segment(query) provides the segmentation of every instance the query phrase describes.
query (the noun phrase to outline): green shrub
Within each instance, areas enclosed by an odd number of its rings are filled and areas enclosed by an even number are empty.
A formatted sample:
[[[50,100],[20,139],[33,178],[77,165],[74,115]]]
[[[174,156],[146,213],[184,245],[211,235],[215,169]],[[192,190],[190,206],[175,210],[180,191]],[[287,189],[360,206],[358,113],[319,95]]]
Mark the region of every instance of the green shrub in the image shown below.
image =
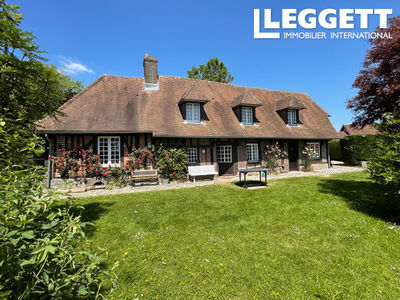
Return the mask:
[[[81,222],[80,217],[71,214],[71,203],[68,199],[61,202],[54,193],[44,194],[44,187],[39,176],[35,170],[22,170],[16,171],[9,170],[0,172],[0,298],[8,297],[12,299],[61,298],[95,297],[109,275],[102,269],[102,259],[99,251],[91,254],[88,241],[85,237],[83,229],[89,224]]]
[[[342,152],[342,158],[345,163],[350,164],[357,164],[361,161],[368,161],[375,156],[376,150],[377,135],[349,135],[342,139],[340,143]]]
[[[314,151],[312,150],[308,147],[304,147],[302,150],[302,157],[304,166],[302,170],[303,171],[310,171],[312,168],[312,162],[314,155]]]
[[[178,179],[184,178],[187,172],[188,167],[187,162],[186,152],[182,149],[178,148],[164,148],[161,144],[157,149],[157,153],[156,164],[159,169],[163,178]]]
[[[342,152],[340,144],[340,141],[336,140],[334,140],[329,142],[329,147],[331,161],[332,160],[342,161]]]
[[[400,199],[400,131],[394,132],[385,131],[377,136],[376,151],[376,155],[371,158],[368,168],[370,176],[375,182],[382,186],[382,190],[394,198]],[[386,130],[390,127],[395,127],[399,128],[400,124],[400,120],[388,119],[382,129]]]

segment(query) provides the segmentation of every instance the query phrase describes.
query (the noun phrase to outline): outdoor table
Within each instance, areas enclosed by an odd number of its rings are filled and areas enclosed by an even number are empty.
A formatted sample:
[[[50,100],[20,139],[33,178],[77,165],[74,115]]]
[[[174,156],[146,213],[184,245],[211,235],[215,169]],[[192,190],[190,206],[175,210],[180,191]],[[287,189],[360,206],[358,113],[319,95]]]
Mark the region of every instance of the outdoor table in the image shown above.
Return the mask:
[[[247,183],[246,179],[247,173],[256,172],[258,172],[259,173],[260,183],[262,183],[262,173],[265,173],[265,186],[269,186],[267,184],[267,176],[268,168],[252,168],[248,169],[240,169],[238,170],[239,174],[239,181],[242,182],[241,178],[242,172],[244,175],[244,188],[247,188]]]

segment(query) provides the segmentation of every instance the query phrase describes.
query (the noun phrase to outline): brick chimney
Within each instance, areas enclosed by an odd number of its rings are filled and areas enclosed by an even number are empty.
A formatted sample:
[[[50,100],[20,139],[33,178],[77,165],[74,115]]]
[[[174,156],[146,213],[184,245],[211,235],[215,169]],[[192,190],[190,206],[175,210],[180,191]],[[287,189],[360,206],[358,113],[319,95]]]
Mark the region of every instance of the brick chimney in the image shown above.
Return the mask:
[[[155,57],[151,57],[147,54],[146,54],[143,60],[144,76],[145,86],[145,90],[158,90],[158,77],[159,79],[158,72],[158,59]]]

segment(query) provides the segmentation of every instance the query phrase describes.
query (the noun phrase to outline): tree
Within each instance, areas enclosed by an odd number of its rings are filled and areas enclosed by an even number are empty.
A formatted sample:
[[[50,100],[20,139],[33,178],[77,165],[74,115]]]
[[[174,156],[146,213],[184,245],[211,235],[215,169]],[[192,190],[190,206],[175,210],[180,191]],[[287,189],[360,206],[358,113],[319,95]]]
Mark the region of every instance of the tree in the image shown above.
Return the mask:
[[[18,11],[18,6],[12,6],[0,0],[0,222],[0,299],[75,299],[79,297],[93,298],[101,292],[100,287],[108,276],[103,270],[101,257],[89,250],[83,229],[86,224],[81,221],[79,216],[71,212],[72,206],[70,199],[59,200],[58,196],[49,191],[45,192],[40,168],[27,164],[32,156],[43,150],[41,139],[33,132],[34,122],[47,115],[55,115],[59,106],[70,93],[79,89],[80,84],[60,73],[55,67],[44,64],[45,59],[39,56],[43,53],[33,41],[34,37],[31,33],[22,31],[19,27],[22,17]]]
[[[209,60],[206,65],[202,64],[198,67],[193,66],[191,70],[187,71],[188,75],[188,78],[206,80],[226,83],[230,83],[233,81],[234,77],[228,72],[227,68],[222,61],[221,61],[216,57]]]
[[[19,26],[22,20],[22,16],[18,11],[18,6],[8,5],[4,0],[0,0],[0,114],[9,116],[14,119],[22,120],[25,123],[31,123],[36,121],[47,115],[52,115],[56,114],[57,110],[66,99],[82,89],[82,83],[60,73],[55,66],[44,64],[46,59],[41,56],[45,52],[40,50],[38,46],[34,41],[34,37],[32,33],[23,31]]]
[[[400,114],[400,15],[389,20],[390,27],[386,29],[377,28],[375,32],[386,32],[391,34],[392,39],[384,38],[371,39],[370,43],[373,47],[368,51],[362,69],[352,85],[359,89],[358,94],[353,98],[348,100],[347,107],[352,110],[355,114],[354,124],[363,126],[384,120],[383,116],[387,113],[392,113],[394,118],[399,118]]]

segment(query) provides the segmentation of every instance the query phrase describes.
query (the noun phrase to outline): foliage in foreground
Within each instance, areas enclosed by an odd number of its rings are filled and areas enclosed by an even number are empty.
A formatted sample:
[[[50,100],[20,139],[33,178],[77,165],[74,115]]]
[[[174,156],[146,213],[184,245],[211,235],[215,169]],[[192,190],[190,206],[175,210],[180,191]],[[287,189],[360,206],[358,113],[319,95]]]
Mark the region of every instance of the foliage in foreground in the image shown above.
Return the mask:
[[[0,245],[0,296],[18,299],[26,299],[47,297],[60,298],[87,296],[96,297],[101,296],[100,291],[103,279],[108,278],[108,273],[102,270],[102,259],[97,251],[94,255],[90,251],[89,243],[86,238],[83,229],[89,224],[81,222],[80,217],[71,214],[71,202],[62,205],[55,194],[43,194],[43,185],[33,170],[21,170],[0,175]]]
[[[55,67],[44,64],[44,59],[39,56],[42,52],[34,42],[32,33],[22,31],[19,27],[22,17],[18,11],[18,6],[12,6],[0,0],[0,142],[0,298],[23,299],[76,298],[80,297],[93,298],[100,296],[102,282],[106,282],[108,275],[103,269],[99,253],[91,254],[93,249],[88,246],[83,231],[85,224],[71,213],[69,201],[61,201],[53,194],[44,194],[41,170],[30,167],[33,156],[43,152],[43,145],[39,138],[33,131],[35,121],[48,115],[55,115],[59,106],[68,97],[80,89],[80,85],[57,71]]]
[[[367,134],[362,135],[350,135],[346,136],[340,141],[340,145],[342,153],[342,159],[345,163],[350,164],[357,164],[361,161],[368,161],[376,155],[376,144],[379,138],[377,135]]]
[[[400,120],[396,120],[389,117],[380,128],[382,132],[377,136],[377,140],[374,146],[376,150],[376,155],[373,156],[368,166],[368,170],[372,179],[377,183],[391,196],[397,199],[400,199],[400,131],[391,131],[387,128],[400,128]]]

